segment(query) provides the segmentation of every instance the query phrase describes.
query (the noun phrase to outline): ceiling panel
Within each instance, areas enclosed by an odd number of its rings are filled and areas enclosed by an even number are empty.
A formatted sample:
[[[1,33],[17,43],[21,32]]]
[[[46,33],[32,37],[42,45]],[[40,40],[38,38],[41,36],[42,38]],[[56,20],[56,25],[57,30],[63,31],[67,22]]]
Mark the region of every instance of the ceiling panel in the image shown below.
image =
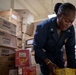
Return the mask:
[[[76,1],[74,0],[16,0],[19,1],[21,2],[19,3],[24,2],[22,3],[24,7],[30,11],[35,17],[35,20],[42,19],[43,19],[47,18],[49,14],[53,14],[54,10],[54,8],[55,4],[59,2],[64,3],[65,2],[69,2],[75,5],[76,7]]]
[[[25,3],[29,3],[28,4],[38,15],[39,16],[41,14],[48,14],[48,12],[44,6],[40,1],[41,0],[25,0]]]

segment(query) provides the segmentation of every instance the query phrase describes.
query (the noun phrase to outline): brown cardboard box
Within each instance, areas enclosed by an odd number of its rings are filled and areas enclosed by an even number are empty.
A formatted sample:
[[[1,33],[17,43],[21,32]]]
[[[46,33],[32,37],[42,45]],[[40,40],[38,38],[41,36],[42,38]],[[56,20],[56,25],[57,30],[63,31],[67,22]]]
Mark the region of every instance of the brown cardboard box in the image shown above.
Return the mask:
[[[33,36],[36,30],[37,25],[43,21],[44,20],[41,21],[33,22],[34,27]]]
[[[15,24],[18,25],[18,23],[22,21],[22,17],[19,13],[12,9],[10,9],[10,15],[11,13],[10,17],[11,17],[10,21]]]
[[[21,38],[22,34],[22,17],[19,13],[12,9],[8,10],[0,11],[0,16],[4,18],[12,23],[16,25],[16,36],[18,36],[18,38]],[[13,27],[12,29],[14,29]]]
[[[9,75],[9,70],[12,69],[16,69],[15,64],[14,62],[3,62],[1,63],[0,64],[0,75]]]
[[[15,25],[12,23],[0,17],[0,30],[4,31],[16,36],[16,25]]]
[[[6,63],[11,62],[15,62],[15,53],[7,55],[3,56],[5,55],[1,56],[0,57],[0,63],[4,62],[8,62]]]
[[[0,16],[8,20],[16,25],[18,25],[18,22],[21,22],[22,18],[19,13],[12,9],[8,10],[0,11]]]
[[[30,36],[26,34],[24,36],[25,41],[30,40],[28,39],[33,39],[34,37],[35,36]]]
[[[32,24],[28,25],[26,25],[26,29],[25,34],[32,36],[33,34],[34,29],[34,25]]]
[[[16,68],[15,65],[15,54],[10,54],[7,56],[0,56],[0,75],[9,75],[9,70],[11,69],[15,69]]]
[[[15,73],[8,73],[11,71],[6,69],[4,70],[3,68],[1,72],[0,70],[0,75],[18,75]]]
[[[4,32],[0,31],[0,46],[10,47],[13,48],[17,48],[17,37]]]
[[[17,69],[15,66],[15,53],[10,53],[12,54],[1,56],[0,57],[0,75],[9,75],[9,71],[12,69]]]
[[[22,26],[20,22],[17,26],[16,31],[16,35],[18,38],[22,38]]]
[[[5,47],[0,47],[0,56],[6,56],[10,54],[15,53],[15,49],[13,49]]]
[[[0,71],[0,75],[9,75],[9,70],[5,68],[1,68]]]
[[[17,39],[17,48],[22,48],[22,40],[21,39]]]
[[[28,35],[32,37],[33,37],[36,29],[36,26],[42,21],[38,21],[38,22],[31,23],[30,25],[23,25],[22,29],[23,29],[22,33],[23,32]]]

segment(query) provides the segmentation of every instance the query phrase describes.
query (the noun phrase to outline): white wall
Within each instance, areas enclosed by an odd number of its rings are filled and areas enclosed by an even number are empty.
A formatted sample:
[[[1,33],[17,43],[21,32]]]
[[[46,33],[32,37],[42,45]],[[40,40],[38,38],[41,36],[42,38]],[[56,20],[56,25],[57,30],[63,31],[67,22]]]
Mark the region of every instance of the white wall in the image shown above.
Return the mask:
[[[25,9],[19,2],[18,0],[0,0],[0,11],[3,10],[7,10],[11,8],[11,4],[12,5],[14,9]],[[13,2],[15,3],[12,3]]]
[[[0,0],[0,6],[1,10],[5,10],[9,9],[11,4],[11,0]]]

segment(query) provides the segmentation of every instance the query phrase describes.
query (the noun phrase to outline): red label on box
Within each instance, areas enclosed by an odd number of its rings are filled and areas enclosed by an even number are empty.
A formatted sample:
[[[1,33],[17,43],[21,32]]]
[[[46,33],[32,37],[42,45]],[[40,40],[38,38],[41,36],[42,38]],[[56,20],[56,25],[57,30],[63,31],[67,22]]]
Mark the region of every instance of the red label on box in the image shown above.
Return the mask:
[[[26,67],[23,67],[22,70],[22,75],[36,75],[36,66],[30,66]]]
[[[16,51],[16,67],[22,66],[21,67],[25,66],[29,66],[30,64],[29,54],[29,50],[18,50],[20,51]]]

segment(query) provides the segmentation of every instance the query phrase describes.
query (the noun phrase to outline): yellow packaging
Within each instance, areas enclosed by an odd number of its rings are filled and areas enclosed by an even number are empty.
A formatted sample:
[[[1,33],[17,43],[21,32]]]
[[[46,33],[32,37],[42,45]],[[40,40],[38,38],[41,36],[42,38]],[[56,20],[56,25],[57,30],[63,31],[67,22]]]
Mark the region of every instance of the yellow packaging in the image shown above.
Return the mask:
[[[75,69],[67,68],[63,68],[61,69],[56,69],[55,71],[55,75],[75,75]]]

